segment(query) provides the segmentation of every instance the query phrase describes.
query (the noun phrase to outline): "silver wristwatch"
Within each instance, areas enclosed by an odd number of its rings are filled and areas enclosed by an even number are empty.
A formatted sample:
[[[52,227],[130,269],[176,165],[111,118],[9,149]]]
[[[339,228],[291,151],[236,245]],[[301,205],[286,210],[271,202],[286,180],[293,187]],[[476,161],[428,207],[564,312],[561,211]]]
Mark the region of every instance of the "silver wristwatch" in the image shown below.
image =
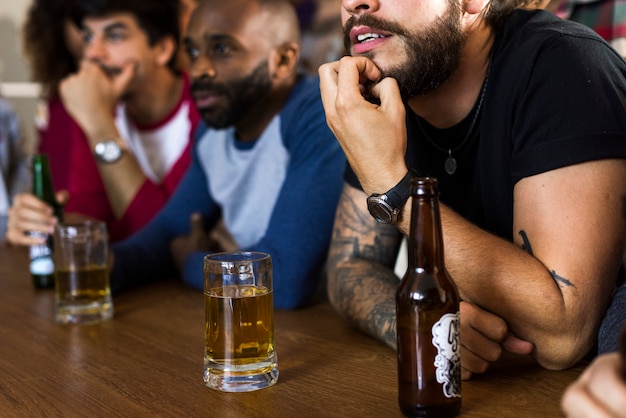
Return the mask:
[[[116,140],[111,139],[99,143],[95,146],[94,150],[94,154],[97,160],[100,162],[109,164],[118,161],[122,157],[123,151],[122,149]]]
[[[411,180],[415,177],[419,176],[414,170],[410,169],[400,182],[390,190],[383,194],[372,194],[367,199],[367,206],[371,215],[377,222],[385,224],[396,224],[401,210],[410,195]]]

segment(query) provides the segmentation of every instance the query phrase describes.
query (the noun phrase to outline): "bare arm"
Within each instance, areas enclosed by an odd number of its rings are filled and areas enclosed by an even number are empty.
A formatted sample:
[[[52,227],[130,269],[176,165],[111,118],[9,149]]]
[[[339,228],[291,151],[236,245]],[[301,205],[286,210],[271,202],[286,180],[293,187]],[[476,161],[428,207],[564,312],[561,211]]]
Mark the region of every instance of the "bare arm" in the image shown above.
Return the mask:
[[[81,127],[85,134],[93,151],[96,144],[105,140],[118,139],[118,143],[124,148],[124,144],[119,137],[119,133],[114,121],[113,110],[126,86],[130,81],[134,72],[134,64],[130,63],[125,66],[120,74],[112,78],[107,76],[99,66],[86,60],[81,65],[80,71],[76,74],[68,76],[61,84],[60,89],[63,102],[68,111]],[[97,162],[98,169],[105,187],[109,202],[116,217],[121,218],[146,179],[144,174],[135,157],[130,152],[124,152],[121,159],[112,164]]]
[[[608,160],[569,167],[523,180],[516,188],[514,231],[525,233],[532,247],[533,255],[522,249],[522,237],[518,233],[514,244],[489,234],[442,206],[446,266],[455,280],[463,299],[503,318],[515,335],[533,343],[536,348],[535,357],[546,368],[565,368],[578,361],[593,345],[599,324],[608,304],[620,263],[626,230],[624,218],[624,198],[626,191],[620,179],[626,178],[626,161]],[[392,270],[397,241],[390,227],[376,224],[366,211],[364,193],[347,187],[339,205],[331,250],[329,288],[333,304],[362,329],[393,346],[395,335],[391,336],[388,329],[393,323],[393,296],[397,282]],[[400,229],[408,231],[410,207],[407,203]],[[388,318],[383,322],[376,316],[381,312],[387,312]],[[349,242],[356,252],[348,257]],[[366,258],[360,253],[376,255]],[[374,236],[379,236],[374,249]]]
[[[503,319],[508,330],[517,336],[534,344],[536,360],[546,368],[567,368],[580,359],[593,345],[601,319],[606,309],[618,274],[626,233],[624,204],[626,197],[626,160],[602,160],[562,168],[521,180],[514,188],[513,243],[490,234],[467,221],[445,206],[441,207],[447,268],[457,284],[462,298]],[[404,114],[398,111],[397,84],[386,79],[376,85],[375,92],[382,102],[379,107],[363,100],[358,84],[364,77],[373,81],[368,61],[361,58],[348,58],[320,67],[321,89],[328,122],[339,141],[366,194],[390,190],[407,171],[404,161],[406,133],[403,129]],[[349,223],[343,218],[346,208],[342,198],[334,234],[347,231],[346,225],[361,235],[382,231],[370,220],[352,218]],[[366,295],[372,300],[355,298],[348,307],[334,303],[364,329],[369,318],[358,304],[373,310],[373,300],[380,301],[384,297],[375,292],[376,297]],[[410,208],[407,202],[398,228],[405,235],[408,231]],[[349,288],[355,285],[344,278],[336,283]],[[526,249],[522,248],[522,231],[528,240]],[[392,292],[387,288],[387,303],[392,303]],[[345,262],[340,264],[344,270],[351,265]],[[368,284],[376,292],[383,288]],[[365,197],[351,196],[354,202]],[[333,272],[336,281],[340,274]]]
[[[399,247],[401,236],[397,229],[393,226],[378,224],[368,213],[363,192],[345,184],[339,201],[329,254],[328,267],[328,291],[331,304],[347,319],[360,329],[391,347],[396,348],[395,311],[395,293],[399,280],[392,271]]]
[[[395,227],[376,223],[366,209],[366,193],[345,184],[337,211],[330,250],[328,268],[328,286],[329,298],[334,307],[347,319],[360,329],[391,347],[396,348],[395,294],[399,281],[393,271],[401,236]],[[485,372],[490,362],[499,359],[503,347],[512,353],[527,354],[533,349],[529,343],[515,339],[508,334],[508,328],[505,321],[473,304],[462,301],[461,306],[462,377],[467,380],[474,373]]]

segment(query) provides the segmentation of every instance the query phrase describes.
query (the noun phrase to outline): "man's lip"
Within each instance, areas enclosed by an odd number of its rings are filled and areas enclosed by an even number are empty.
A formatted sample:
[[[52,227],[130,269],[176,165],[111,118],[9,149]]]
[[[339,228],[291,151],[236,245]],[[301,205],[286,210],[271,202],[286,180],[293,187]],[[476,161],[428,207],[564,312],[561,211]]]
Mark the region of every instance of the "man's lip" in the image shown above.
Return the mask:
[[[356,26],[350,30],[350,38],[352,45],[353,53],[357,54],[361,54],[369,51],[384,42],[390,37],[392,36],[390,33],[386,32],[366,26]],[[377,34],[382,37],[376,39],[361,43],[359,42],[358,37],[365,34],[371,34],[369,33]]]
[[[211,107],[219,100],[219,95],[213,92],[204,90],[193,92],[192,95],[197,108],[199,109]]]

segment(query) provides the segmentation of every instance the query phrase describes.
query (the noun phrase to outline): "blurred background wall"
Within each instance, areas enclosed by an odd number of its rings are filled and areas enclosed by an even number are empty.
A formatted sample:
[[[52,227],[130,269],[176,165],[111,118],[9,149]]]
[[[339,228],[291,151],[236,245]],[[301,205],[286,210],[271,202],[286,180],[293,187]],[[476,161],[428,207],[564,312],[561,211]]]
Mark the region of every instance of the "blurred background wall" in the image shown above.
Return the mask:
[[[36,137],[34,123],[34,114],[37,101],[38,89],[36,84],[30,82],[30,73],[22,53],[21,40],[21,28],[28,8],[31,2],[30,0],[0,0],[0,94],[8,99],[19,117],[27,151],[32,151]]]

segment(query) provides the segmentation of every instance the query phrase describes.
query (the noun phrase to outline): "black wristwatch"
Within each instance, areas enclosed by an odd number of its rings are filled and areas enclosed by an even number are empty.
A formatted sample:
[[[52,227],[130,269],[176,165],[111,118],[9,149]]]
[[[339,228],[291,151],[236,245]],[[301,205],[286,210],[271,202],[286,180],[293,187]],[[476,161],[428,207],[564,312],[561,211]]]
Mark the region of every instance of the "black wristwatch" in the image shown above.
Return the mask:
[[[411,180],[419,174],[410,168],[406,175],[401,179],[399,183],[387,192],[383,194],[372,194],[367,199],[367,206],[371,215],[377,222],[385,224],[393,224],[397,223],[399,214],[410,195],[410,190]]]
[[[117,141],[112,139],[97,143],[94,149],[94,154],[97,160],[100,162],[108,164],[113,163],[117,161],[121,158],[123,151]]]

